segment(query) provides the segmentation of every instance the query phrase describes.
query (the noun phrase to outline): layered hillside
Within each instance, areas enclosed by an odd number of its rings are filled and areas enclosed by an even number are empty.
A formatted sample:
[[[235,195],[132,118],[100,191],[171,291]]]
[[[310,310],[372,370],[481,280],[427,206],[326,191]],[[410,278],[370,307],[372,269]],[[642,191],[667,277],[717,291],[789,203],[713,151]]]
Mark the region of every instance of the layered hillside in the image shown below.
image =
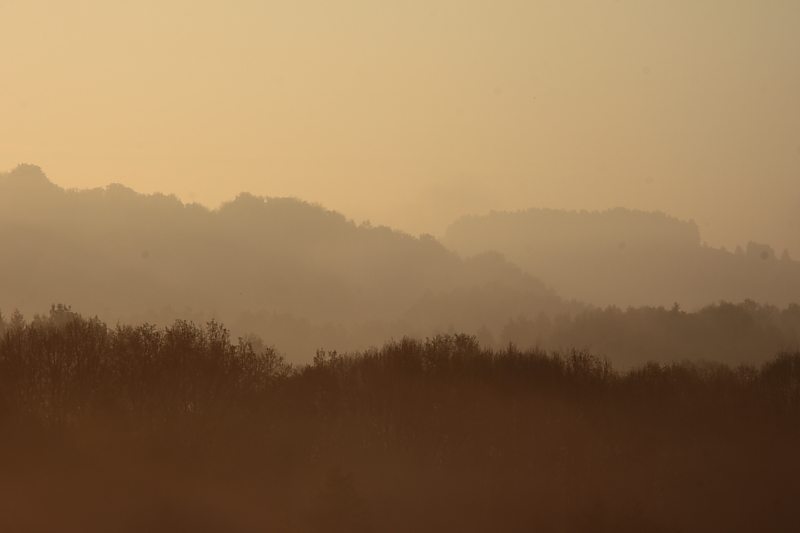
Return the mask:
[[[664,215],[621,210],[595,214],[543,211],[464,218],[452,226],[446,241],[464,254],[463,258],[429,235],[415,237],[384,227],[359,224],[336,212],[292,198],[263,198],[244,193],[215,210],[160,194],[144,195],[118,184],[95,190],[65,190],[52,183],[37,166],[23,165],[0,177],[0,325],[21,323],[59,303],[108,322],[168,324],[181,317],[201,324],[215,317],[229,325],[234,335],[273,346],[294,362],[309,362],[317,349],[360,350],[406,336],[422,338],[442,333],[470,333],[486,347],[540,347],[553,350],[586,349],[624,368],[649,361],[716,360],[731,363],[763,362],[780,350],[800,347],[800,318],[796,261],[775,257],[770,248],[751,244],[747,253],[732,254],[702,246],[696,226]],[[493,250],[499,250],[527,269],[527,273]],[[624,311],[604,304],[637,305]],[[738,303],[707,305],[722,298]],[[582,304],[581,299],[603,305],[599,308]],[[531,272],[540,272],[550,289]]]
[[[103,320],[166,323],[180,317],[202,321],[218,316],[240,334],[256,332],[287,352],[311,353],[322,346],[353,350],[406,334],[424,335],[450,327],[473,332],[485,327],[497,333],[508,318],[517,314],[562,313],[578,307],[566,303],[533,277],[494,253],[463,260],[430,236],[414,237],[388,228],[357,224],[338,213],[292,198],[263,198],[244,193],[215,211],[160,194],[144,195],[118,184],[94,190],[65,190],[53,184],[37,166],[22,165],[0,177],[0,308],[8,312],[17,307],[25,314],[46,311],[53,303],[65,303],[85,314],[102,316]],[[433,298],[443,302],[438,313],[432,316],[420,302]],[[487,316],[486,309],[503,309]]]

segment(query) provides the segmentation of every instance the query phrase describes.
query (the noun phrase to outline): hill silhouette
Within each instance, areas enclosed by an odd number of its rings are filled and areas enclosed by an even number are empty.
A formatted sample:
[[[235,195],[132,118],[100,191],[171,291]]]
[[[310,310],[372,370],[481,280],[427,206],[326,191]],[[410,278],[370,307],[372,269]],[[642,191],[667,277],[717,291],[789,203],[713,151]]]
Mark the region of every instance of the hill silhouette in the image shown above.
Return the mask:
[[[780,349],[797,349],[800,342],[800,315],[793,283],[797,264],[785,255],[779,260],[769,247],[751,244],[746,253],[733,254],[701,246],[696,225],[662,215],[623,210],[600,213],[575,213],[535,210],[525,213],[467,217],[452,225],[446,241],[469,255],[463,258],[428,234],[416,237],[388,228],[355,223],[339,213],[293,198],[264,198],[245,193],[213,210],[163,194],[140,194],[120,184],[89,190],[64,190],[51,182],[38,166],[22,165],[0,176],[0,312],[0,328],[23,324],[55,304],[68,304],[81,313],[113,323],[170,325],[176,318],[201,323],[214,319],[226,321],[234,335],[275,347],[292,362],[309,362],[317,349],[361,350],[406,336],[422,338],[441,334],[468,333],[488,348],[586,349],[623,369],[650,361],[715,360],[731,364],[764,362]],[[783,307],[750,301],[712,303],[718,295],[746,293],[748,287],[761,288],[765,301],[787,301]],[[632,308],[596,307],[560,297],[562,291],[577,298],[602,300],[601,295],[644,303]],[[526,242],[518,262],[534,272],[540,265],[557,291],[491,249],[516,250]],[[526,233],[520,220],[547,228]],[[686,302],[699,302],[693,310]]]
[[[485,216],[465,216],[450,225],[442,242],[448,247],[466,255],[490,251],[499,252],[527,272],[546,280],[562,296],[581,300],[597,306],[670,306],[677,301],[684,309],[693,310],[721,300],[739,302],[749,299],[783,307],[800,300],[800,263],[791,259],[786,251],[779,257],[769,245],[751,242],[733,252],[703,245],[697,225],[692,221],[682,221],[658,212],[647,212],[617,208],[600,212],[535,209],[513,212],[494,212]]]
[[[0,247],[3,251],[0,266],[0,309],[20,308],[26,315],[47,309],[54,303],[68,303],[83,313],[114,321],[169,323],[176,318],[204,321],[219,316],[238,334],[257,333],[290,355],[311,354],[322,345],[354,350],[410,333],[425,335],[451,326],[472,333],[488,326],[498,335],[503,323],[516,314],[563,313],[581,307],[564,301],[537,279],[525,273],[496,253],[462,259],[429,235],[416,237],[388,228],[355,223],[339,213],[293,198],[265,198],[243,193],[214,211],[197,204],[184,204],[174,196],[140,194],[120,184],[89,190],[64,190],[51,182],[38,166],[22,165],[0,176]],[[434,297],[441,302],[439,315],[427,314],[421,302]],[[506,307],[506,312],[488,315],[485,310]],[[458,297],[468,291],[469,298]]]

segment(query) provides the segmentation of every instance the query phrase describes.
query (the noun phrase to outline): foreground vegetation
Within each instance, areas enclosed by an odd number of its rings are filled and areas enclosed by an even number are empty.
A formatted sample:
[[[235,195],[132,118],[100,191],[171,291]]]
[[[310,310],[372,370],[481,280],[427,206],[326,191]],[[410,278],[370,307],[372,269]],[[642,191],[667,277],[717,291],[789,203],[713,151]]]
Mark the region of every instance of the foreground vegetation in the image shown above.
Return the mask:
[[[97,319],[85,319],[60,306],[28,323],[10,321],[0,342],[0,529],[6,531],[620,531],[800,531],[800,353],[783,353],[759,367],[693,363],[649,364],[622,373],[586,353],[483,349],[470,335],[441,335],[423,342],[406,338],[363,353],[318,352],[311,366],[293,367],[254,341],[231,342],[227,330],[212,321],[203,328],[183,321],[161,330],[151,326],[109,328]]]

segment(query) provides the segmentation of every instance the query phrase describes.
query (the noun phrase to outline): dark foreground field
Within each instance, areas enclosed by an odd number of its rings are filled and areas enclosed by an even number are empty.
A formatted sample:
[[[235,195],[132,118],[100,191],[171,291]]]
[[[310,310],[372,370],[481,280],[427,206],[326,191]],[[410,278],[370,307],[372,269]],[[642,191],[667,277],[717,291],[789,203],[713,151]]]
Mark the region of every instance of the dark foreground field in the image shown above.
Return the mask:
[[[181,321],[166,329],[118,327],[114,329],[59,308],[48,318],[6,328],[0,341],[0,531],[161,532],[340,531],[682,531],[800,531],[800,354],[782,354],[758,368],[695,364],[647,365],[623,374],[587,354],[484,350],[469,336],[441,336],[424,342],[404,339],[371,352],[348,355],[318,352],[313,366],[290,368],[270,350],[257,350],[248,342],[231,343],[225,330],[214,322],[202,328]]]

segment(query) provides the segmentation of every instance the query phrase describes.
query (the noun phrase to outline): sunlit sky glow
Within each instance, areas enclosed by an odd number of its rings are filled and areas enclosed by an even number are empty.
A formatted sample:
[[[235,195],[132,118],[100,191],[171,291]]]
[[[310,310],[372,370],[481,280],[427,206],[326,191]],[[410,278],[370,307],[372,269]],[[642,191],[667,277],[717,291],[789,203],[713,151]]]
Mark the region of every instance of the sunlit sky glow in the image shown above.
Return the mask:
[[[390,225],[415,233],[441,234],[448,223],[462,214],[534,207],[602,209],[618,206],[661,211],[698,222],[704,239],[713,246],[766,242],[800,259],[800,2],[411,2],[193,2],[140,0],[136,2],[0,1],[0,171],[25,163],[40,165],[54,182],[66,188],[98,187],[119,181],[141,192],[173,192],[182,199],[215,206],[243,191],[270,196],[292,195],[336,209],[355,219]]]

